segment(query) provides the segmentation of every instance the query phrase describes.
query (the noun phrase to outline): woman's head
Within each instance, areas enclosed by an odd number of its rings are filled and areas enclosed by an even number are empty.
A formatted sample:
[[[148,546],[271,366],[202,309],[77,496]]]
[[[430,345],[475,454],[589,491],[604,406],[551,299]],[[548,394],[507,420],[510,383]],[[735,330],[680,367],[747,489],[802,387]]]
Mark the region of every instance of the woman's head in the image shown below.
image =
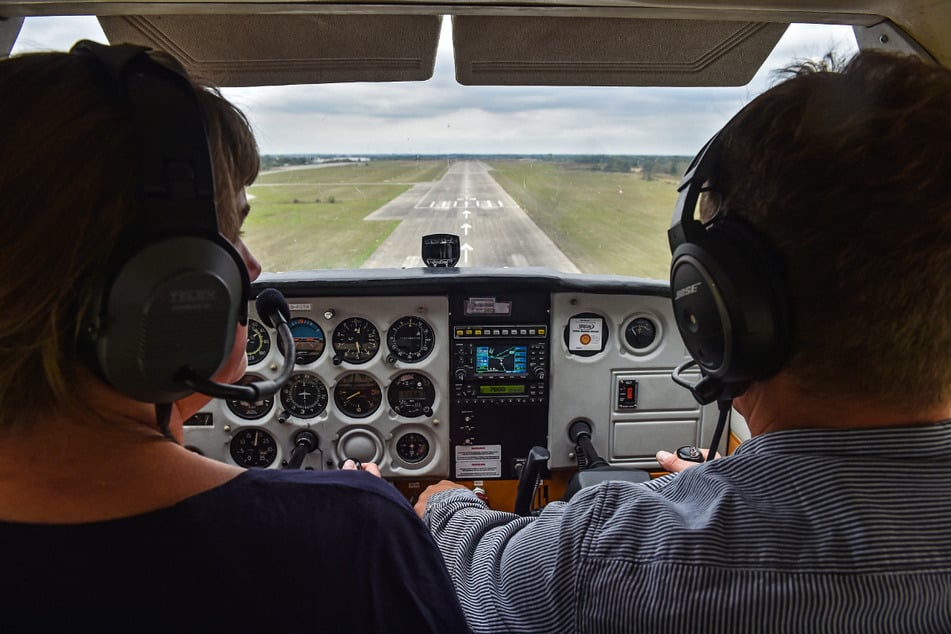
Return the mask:
[[[6,425],[76,401],[77,395],[67,388],[78,378],[81,366],[78,350],[79,326],[91,311],[99,310],[92,299],[108,272],[111,256],[125,230],[135,219],[135,142],[128,111],[93,60],[83,54],[37,53],[0,61],[0,93],[14,97],[0,100],[0,119],[6,124],[0,181],[0,231],[7,239],[0,253],[0,301],[8,308],[0,318],[0,346],[6,361],[0,372],[0,425]],[[205,115],[216,184],[216,198],[221,234],[239,246],[239,227],[246,211],[241,204],[243,187],[253,182],[259,168],[257,147],[245,117],[213,89],[193,85]]]

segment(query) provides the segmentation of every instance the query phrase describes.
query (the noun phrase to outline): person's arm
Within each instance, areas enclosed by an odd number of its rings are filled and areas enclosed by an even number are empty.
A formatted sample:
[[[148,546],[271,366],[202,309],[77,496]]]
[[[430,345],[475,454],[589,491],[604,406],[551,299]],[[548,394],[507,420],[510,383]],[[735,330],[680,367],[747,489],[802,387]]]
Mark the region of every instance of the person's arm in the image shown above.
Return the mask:
[[[584,491],[577,496],[568,513],[566,503],[551,502],[536,519],[490,509],[469,490],[445,481],[425,490],[416,508],[418,513],[425,508],[424,518],[442,554],[469,622],[475,632],[547,632],[573,631],[576,615],[576,577],[585,554],[585,538],[600,509],[595,491]]]

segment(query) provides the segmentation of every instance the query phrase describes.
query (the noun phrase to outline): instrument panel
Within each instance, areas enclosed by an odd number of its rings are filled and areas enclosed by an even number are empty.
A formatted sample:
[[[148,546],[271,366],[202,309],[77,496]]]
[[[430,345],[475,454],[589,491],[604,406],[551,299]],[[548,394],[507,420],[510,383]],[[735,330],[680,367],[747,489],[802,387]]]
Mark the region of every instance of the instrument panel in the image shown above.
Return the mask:
[[[346,458],[381,464],[390,477],[448,474],[449,419],[446,380],[448,373],[448,300],[438,296],[374,297],[293,297],[285,293],[291,310],[290,328],[296,345],[295,372],[278,394],[256,403],[228,400],[222,408],[219,401],[212,401],[199,419],[186,426],[186,445],[206,455],[248,467],[280,468],[288,459],[298,433],[306,429],[317,433],[318,448],[306,456],[301,467],[318,470],[337,469]],[[282,365],[284,356],[275,331],[262,326],[252,305],[250,310],[247,377],[274,377]],[[237,452],[231,447],[238,441],[249,448]]]
[[[688,392],[672,383],[670,372],[687,354],[672,319],[666,284],[623,278],[573,275],[547,271],[536,276],[493,270],[396,271],[383,269],[333,273],[309,280],[305,274],[261,276],[254,289],[273,287],[285,294],[291,311],[290,327],[296,346],[294,374],[277,394],[254,403],[235,400],[213,400],[185,425],[185,445],[209,457],[250,468],[287,468],[303,433],[316,440],[297,467],[316,470],[338,469],[347,458],[378,464],[384,477],[396,479],[516,479],[533,445],[550,449],[550,469],[576,469],[579,459],[566,430],[578,419],[590,422],[594,449],[611,463],[656,469],[655,451],[703,443],[715,425],[716,408],[698,406]],[[251,304],[248,332],[246,382],[277,376],[285,355],[274,330],[264,327]]]

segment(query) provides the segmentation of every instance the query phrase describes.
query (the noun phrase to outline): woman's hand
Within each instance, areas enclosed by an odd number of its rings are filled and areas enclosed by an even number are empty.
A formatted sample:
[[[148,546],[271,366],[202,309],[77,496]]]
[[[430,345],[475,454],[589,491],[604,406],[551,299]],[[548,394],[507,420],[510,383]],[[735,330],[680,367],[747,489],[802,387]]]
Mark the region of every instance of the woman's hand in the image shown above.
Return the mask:
[[[371,462],[369,463],[364,463],[356,462],[351,459],[347,459],[341,467],[342,470],[360,470],[368,472],[377,477],[382,478],[381,472],[376,464]]]

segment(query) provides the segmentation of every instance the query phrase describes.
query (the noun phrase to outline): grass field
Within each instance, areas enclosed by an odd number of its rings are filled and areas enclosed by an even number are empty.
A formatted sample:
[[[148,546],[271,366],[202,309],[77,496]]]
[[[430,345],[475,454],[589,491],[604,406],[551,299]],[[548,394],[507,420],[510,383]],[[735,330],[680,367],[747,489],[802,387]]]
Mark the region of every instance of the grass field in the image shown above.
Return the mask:
[[[248,189],[253,210],[244,225],[245,241],[267,272],[358,267],[396,227],[397,221],[364,221],[365,217],[418,182],[440,179],[447,168],[446,161],[385,161],[360,164],[269,171],[261,174],[253,186]]]
[[[415,184],[441,178],[449,164],[445,161],[373,161],[368,164],[266,171],[249,190],[253,210],[245,225],[245,240],[267,271],[358,267],[394,229],[398,221],[364,221],[365,217]],[[666,280],[670,263],[666,235],[677,194],[675,177],[660,176],[646,181],[639,173],[599,172],[564,163],[518,160],[492,160],[495,177],[532,219],[583,272],[628,275]]]
[[[666,234],[677,198],[675,177],[655,176],[653,180],[645,180],[640,173],[601,172],[584,169],[567,164],[519,160],[521,161],[490,161],[496,179],[556,245],[585,273],[630,275],[658,279],[668,279],[670,258]]]

